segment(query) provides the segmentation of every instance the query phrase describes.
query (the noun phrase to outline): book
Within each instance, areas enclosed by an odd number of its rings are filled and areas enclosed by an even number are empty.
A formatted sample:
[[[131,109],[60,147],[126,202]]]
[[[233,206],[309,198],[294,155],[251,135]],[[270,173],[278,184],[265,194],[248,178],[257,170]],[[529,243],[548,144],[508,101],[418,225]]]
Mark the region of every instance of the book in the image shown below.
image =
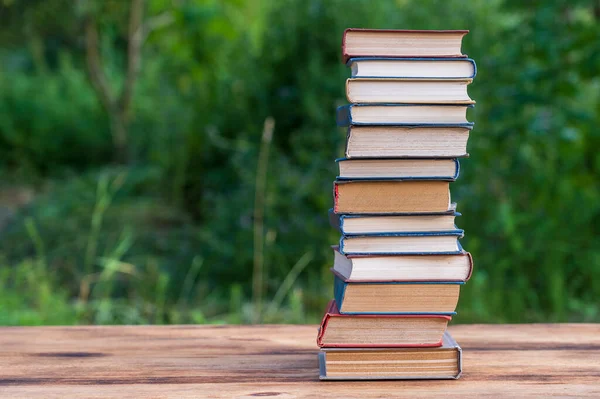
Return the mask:
[[[474,78],[476,74],[476,64],[471,58],[412,58],[364,57],[362,58],[352,58],[348,60],[347,65],[351,70],[351,77],[376,77],[399,78]]]
[[[432,347],[442,346],[442,337],[451,318],[450,316],[440,315],[341,315],[337,307],[334,299],[328,305],[320,326],[316,344],[320,347]]]
[[[336,115],[336,121],[337,125],[342,127],[352,125],[368,125],[383,126],[387,125],[412,126],[433,126],[450,127],[454,126],[465,127],[472,127],[473,123],[467,120],[467,109],[475,107],[472,104],[388,104],[348,104],[337,108]]]
[[[393,281],[397,282],[410,281],[446,281],[465,282],[470,278],[473,267],[473,262],[470,253],[463,251],[457,254],[415,255],[372,255],[368,256],[360,255],[345,255],[340,252],[339,247],[334,246],[334,261],[333,272],[346,282]]]
[[[335,180],[334,185],[334,213],[403,213],[444,212],[449,210],[451,204],[449,188],[449,182],[434,180],[427,181],[401,180]]]
[[[442,180],[453,181],[458,178],[460,167],[458,159],[393,159],[343,158],[336,160],[339,170],[338,180],[344,180],[348,179],[353,180],[367,179],[374,180],[394,179],[415,180]]]
[[[468,156],[467,149],[470,127],[435,127],[367,126],[349,126],[345,152],[345,158],[455,158]]]
[[[321,380],[379,380],[402,379],[459,379],[462,369],[462,351],[460,347],[447,331],[443,334],[442,346],[433,348],[322,348],[319,353],[319,368]]]
[[[437,314],[454,315],[462,282],[444,282],[440,281],[428,282],[389,281],[389,280],[361,282],[348,281],[334,270],[331,270],[334,274],[334,298],[341,314]]]
[[[346,80],[346,96],[349,102],[354,103],[405,103],[428,104],[474,104],[467,91],[467,86],[473,81],[469,79],[436,79],[428,78],[424,79],[378,78],[351,78]]]
[[[382,30],[349,28],[344,31],[342,42],[342,52],[343,62],[347,62],[349,58],[356,57],[465,57],[461,50],[462,39],[470,31],[466,30]]]
[[[458,240],[465,234],[462,230],[457,230],[448,232],[408,232],[344,236],[340,237],[339,252],[345,255],[420,255],[443,254],[458,254],[464,252]]]
[[[458,230],[455,224],[455,218],[461,215],[454,210],[451,203],[451,209],[445,213],[428,214],[388,215],[384,214],[380,215],[360,214],[361,215],[345,214],[337,214],[331,208],[329,212],[329,221],[331,226],[339,230],[345,236],[356,235],[381,234],[389,233],[410,232],[445,232]]]

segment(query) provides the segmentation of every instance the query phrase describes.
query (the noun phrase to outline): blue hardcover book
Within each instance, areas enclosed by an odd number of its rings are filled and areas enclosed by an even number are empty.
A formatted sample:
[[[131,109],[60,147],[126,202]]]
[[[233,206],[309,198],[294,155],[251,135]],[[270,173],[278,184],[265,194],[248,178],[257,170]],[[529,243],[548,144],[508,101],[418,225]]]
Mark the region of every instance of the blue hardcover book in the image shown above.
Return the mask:
[[[437,180],[454,181],[458,178],[460,170],[460,164],[457,158],[430,158],[426,159],[422,158],[415,159],[405,158],[394,159],[368,158],[340,158],[336,160],[339,170],[338,180]]]
[[[346,64],[351,70],[351,76],[354,78],[413,78],[417,79],[421,78],[434,79],[462,79],[474,78],[477,73],[477,69],[475,61],[469,58],[424,58],[418,57],[404,58],[382,57],[355,57],[348,60]]]
[[[474,123],[467,120],[467,110],[475,106],[472,104],[396,104],[392,103],[374,104],[362,104],[348,104],[337,108],[336,113],[336,122],[338,126],[343,127],[353,125],[397,126],[426,127],[464,127],[472,130]]]
[[[461,282],[442,282],[438,281],[416,282],[409,281],[405,282],[389,281],[367,282],[349,282],[336,272],[332,271],[335,277],[334,286],[334,297],[339,308],[340,314],[425,314],[454,315],[459,297]]]
[[[364,235],[354,235],[344,236],[340,237],[339,252],[345,255],[363,255],[367,256],[382,255],[435,255],[443,254],[448,255],[459,254],[464,252],[459,240],[464,235],[464,231],[459,228],[453,231],[441,232],[414,232],[384,233]]]
[[[329,219],[330,225],[341,232],[344,236],[391,234],[397,233],[434,232],[442,233],[449,232],[454,232],[460,230],[455,223],[455,218],[462,215],[456,211],[454,206],[450,211],[443,213],[397,215],[397,214],[382,215],[374,214],[337,214],[331,208],[329,211]]]

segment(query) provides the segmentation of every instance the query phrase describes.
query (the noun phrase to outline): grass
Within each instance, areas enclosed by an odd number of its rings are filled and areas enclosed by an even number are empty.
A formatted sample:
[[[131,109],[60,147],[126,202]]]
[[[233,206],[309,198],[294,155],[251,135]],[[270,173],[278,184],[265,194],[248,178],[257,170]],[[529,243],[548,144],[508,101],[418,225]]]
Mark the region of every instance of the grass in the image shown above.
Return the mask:
[[[0,303],[3,310],[0,314],[0,325],[131,324],[196,323],[249,323],[272,322],[301,323],[318,321],[319,314],[306,314],[303,301],[304,291],[295,285],[298,277],[314,257],[309,251],[292,267],[272,298],[263,304],[262,290],[249,301],[240,284],[230,284],[224,294],[203,290],[200,274],[204,266],[204,259],[200,256],[193,257],[181,284],[151,256],[142,256],[141,261],[133,263],[124,259],[136,244],[136,225],[127,222],[120,224],[114,240],[107,240],[107,225],[115,225],[110,213],[120,206],[115,199],[128,180],[128,174],[122,170],[98,174],[93,204],[87,224],[87,231],[78,231],[81,253],[71,253],[60,261],[50,260],[44,235],[33,216],[23,217],[17,224],[22,223],[33,252],[31,256],[11,264],[6,256],[0,257]],[[266,281],[265,269],[261,267],[254,270],[260,276],[254,276],[252,281]],[[81,271],[67,267],[74,264],[81,264]],[[180,289],[174,293],[168,288],[176,284]]]
[[[318,248],[307,250],[286,271],[282,278],[276,278],[271,247],[264,245],[266,231],[262,217],[256,217],[252,228],[255,240],[254,266],[249,283],[211,278],[210,273],[220,266],[208,261],[201,249],[206,236],[197,234],[199,228],[158,197],[150,197],[138,188],[146,185],[145,172],[133,169],[108,169],[78,178],[39,197],[39,205],[24,210],[6,230],[2,241],[5,245],[0,253],[0,325],[227,323],[318,323],[324,306],[331,294],[332,281]],[[516,280],[508,292],[499,291],[487,265],[478,268],[476,255],[474,276],[463,289],[455,322],[574,321],[600,321],[600,308],[596,302],[572,296],[563,281],[555,282],[550,310],[543,310],[540,293],[519,287],[525,280]],[[256,192],[257,204],[265,206],[266,192]],[[478,252],[479,241],[475,239],[468,248]],[[267,179],[265,166],[256,173]],[[187,257],[182,255],[182,248],[189,248]],[[74,191],[87,195],[76,199]],[[315,279],[315,265],[321,272]]]

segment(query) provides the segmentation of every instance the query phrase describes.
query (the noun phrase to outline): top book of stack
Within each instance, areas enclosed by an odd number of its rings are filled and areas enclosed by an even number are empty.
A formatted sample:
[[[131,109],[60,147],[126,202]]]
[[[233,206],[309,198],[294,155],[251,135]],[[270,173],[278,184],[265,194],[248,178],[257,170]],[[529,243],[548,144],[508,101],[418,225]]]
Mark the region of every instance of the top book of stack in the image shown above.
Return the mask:
[[[429,57],[433,58],[440,57],[449,58],[466,57],[461,50],[462,38],[470,31],[466,30],[382,30],[349,28],[345,30],[342,43],[342,51],[345,63],[351,58],[362,57]]]

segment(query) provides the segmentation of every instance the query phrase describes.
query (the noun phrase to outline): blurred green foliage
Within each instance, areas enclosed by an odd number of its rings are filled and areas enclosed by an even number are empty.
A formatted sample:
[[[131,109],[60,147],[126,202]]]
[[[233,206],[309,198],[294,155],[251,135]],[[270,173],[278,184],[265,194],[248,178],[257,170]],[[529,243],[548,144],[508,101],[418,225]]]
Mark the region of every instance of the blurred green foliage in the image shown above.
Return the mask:
[[[147,1],[145,22],[168,21],[149,33],[143,45],[141,68],[135,89],[127,165],[114,165],[108,117],[86,77],[81,2],[0,0],[0,171],[2,178],[0,205],[8,215],[0,223],[0,324],[147,323],[262,322],[316,322],[332,292],[330,245],[339,238],[326,222],[337,158],[342,154],[345,132],[335,128],[335,107],[344,103],[344,82],[348,72],[340,59],[340,41],[344,28],[470,29],[462,49],[477,61],[479,72],[469,91],[478,103],[469,118],[476,122],[469,145],[471,157],[462,161],[461,178],[451,186],[462,216],[457,223],[467,231],[462,245],[474,254],[475,273],[462,292],[456,322],[600,321],[600,129],[600,5],[585,1],[522,2],[514,0],[477,2],[447,1],[235,0]],[[126,59],[128,1],[91,2],[99,19],[103,68],[112,88],[123,86]],[[271,116],[275,124],[273,140],[262,144],[269,149],[265,190],[256,194],[257,166],[265,120]],[[262,310],[252,306],[252,279],[257,249],[262,257],[266,297]],[[264,203],[264,219],[255,219],[255,197]],[[34,188],[33,199],[20,202],[20,190]],[[265,242],[255,249],[255,232]]]

